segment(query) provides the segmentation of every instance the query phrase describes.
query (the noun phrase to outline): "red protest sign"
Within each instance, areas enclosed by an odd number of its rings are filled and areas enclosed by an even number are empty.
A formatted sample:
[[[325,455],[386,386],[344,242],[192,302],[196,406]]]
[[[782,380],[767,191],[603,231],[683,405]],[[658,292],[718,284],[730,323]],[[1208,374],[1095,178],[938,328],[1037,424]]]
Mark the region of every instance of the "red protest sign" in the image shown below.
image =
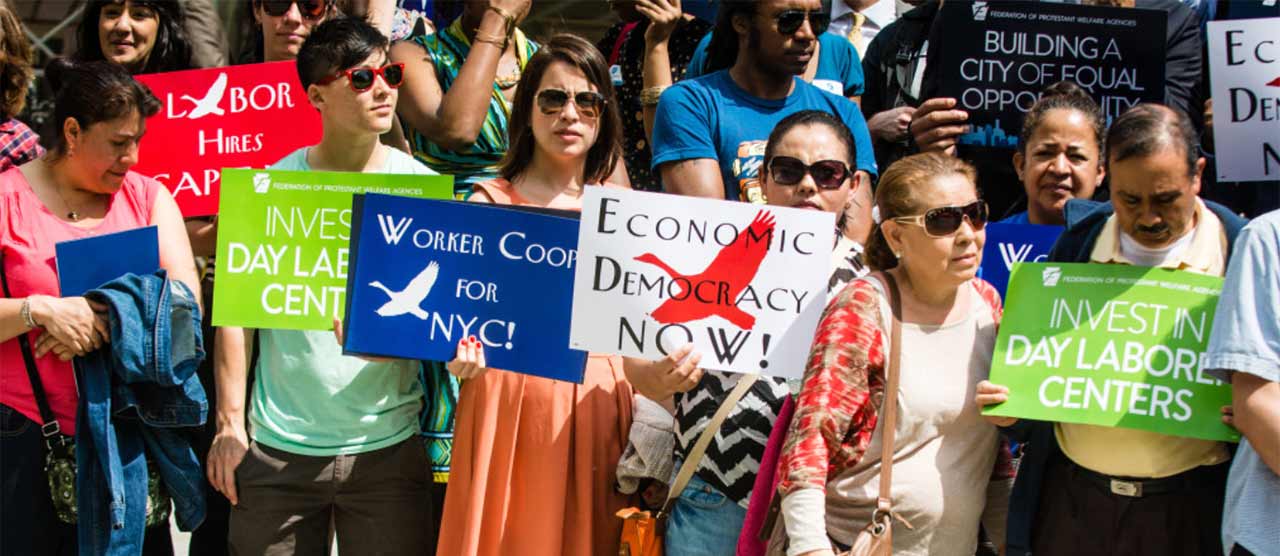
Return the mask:
[[[161,111],[147,120],[147,129],[140,145],[139,163],[133,169],[165,184],[173,194],[184,216],[210,215],[217,212],[221,167],[265,167],[301,147],[318,143],[321,137],[321,122],[318,112],[308,102],[293,62],[270,63],[142,75],[136,78],[148,86],[163,105]]]

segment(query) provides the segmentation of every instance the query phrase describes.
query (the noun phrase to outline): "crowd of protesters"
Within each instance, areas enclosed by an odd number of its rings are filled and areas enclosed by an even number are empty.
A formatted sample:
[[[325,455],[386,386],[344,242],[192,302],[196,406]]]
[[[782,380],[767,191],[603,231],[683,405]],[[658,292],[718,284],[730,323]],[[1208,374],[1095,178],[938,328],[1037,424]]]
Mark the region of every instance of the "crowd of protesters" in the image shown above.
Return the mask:
[[[1268,0],[1084,0],[1080,3],[1155,10],[1165,15],[1164,102],[1138,104],[1109,121],[1091,94],[1069,80],[1051,84],[1026,112],[1012,153],[957,149],[969,116],[955,98],[930,97],[929,40],[947,25],[935,0],[723,0],[696,14],[679,0],[609,0],[618,21],[596,44],[569,32],[537,37],[522,30],[533,0],[238,0],[228,27],[208,0],[87,0],[70,55],[37,68],[16,0],[0,0],[0,475],[0,552],[7,554],[174,554],[168,520],[193,530],[189,554],[300,554],[619,555],[627,506],[663,511],[662,541],[666,555],[833,555],[857,548],[864,524],[885,521],[898,554],[1280,555],[1280,184],[1217,182],[1204,24],[1214,20],[1270,17],[1280,33],[1280,7]],[[162,103],[134,75],[223,66],[291,60],[323,127],[322,139],[277,161],[271,169],[453,176],[455,200],[581,212],[587,187],[624,188],[833,213],[827,302],[800,381],[707,369],[691,345],[656,360],[590,353],[580,385],[487,367],[484,343],[465,337],[450,362],[345,356],[340,321],[328,332],[211,326],[217,218],[184,218],[167,187],[136,171],[141,137]],[[998,290],[979,276],[988,221],[1063,226],[1048,261],[1157,267],[1225,278],[1203,369],[1232,386],[1221,419],[1243,435],[1238,445],[1132,429],[990,416],[981,411],[1016,394],[989,379],[1004,305]],[[161,273],[76,296],[61,296],[55,244],[149,225],[157,227]],[[102,414],[102,384],[129,407]],[[156,368],[172,358],[172,370],[131,374],[130,361]],[[884,513],[886,466],[892,471],[892,518]],[[231,48],[227,30],[248,27],[244,48]],[[174,307],[157,339],[156,303]],[[107,425],[112,419],[143,423],[126,431]]]

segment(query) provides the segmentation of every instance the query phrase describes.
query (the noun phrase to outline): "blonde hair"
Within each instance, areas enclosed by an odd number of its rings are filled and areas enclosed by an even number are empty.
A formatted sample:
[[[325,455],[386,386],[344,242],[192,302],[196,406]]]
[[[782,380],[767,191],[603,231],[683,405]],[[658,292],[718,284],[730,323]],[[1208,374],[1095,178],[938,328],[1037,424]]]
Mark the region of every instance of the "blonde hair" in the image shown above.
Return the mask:
[[[929,152],[909,156],[894,162],[884,173],[880,179],[875,197],[879,220],[866,247],[865,258],[869,267],[876,270],[887,270],[898,266],[898,259],[890,248],[879,223],[898,217],[917,215],[928,206],[927,200],[921,196],[924,188],[936,178],[949,175],[961,175],[976,186],[977,174],[973,166],[955,157],[936,152]]]

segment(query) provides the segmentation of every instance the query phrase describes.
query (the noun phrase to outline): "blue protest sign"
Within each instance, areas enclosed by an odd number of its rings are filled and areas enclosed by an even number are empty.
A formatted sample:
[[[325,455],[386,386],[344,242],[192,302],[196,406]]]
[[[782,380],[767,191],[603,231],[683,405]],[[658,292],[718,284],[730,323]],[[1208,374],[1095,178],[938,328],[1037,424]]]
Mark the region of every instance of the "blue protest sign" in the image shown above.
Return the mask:
[[[152,274],[160,268],[157,226],[149,226],[131,230],[58,243],[54,246],[61,296],[79,296],[128,273],[139,274]]]
[[[566,217],[497,206],[369,194],[356,198],[351,243],[351,271],[348,283],[344,349],[347,353],[444,361],[453,360],[459,340],[473,336],[483,343],[487,366],[581,384],[587,353],[568,348],[578,222]]]
[[[981,277],[996,287],[1002,297],[1005,295],[1006,287],[1013,265],[1020,262],[1044,262],[1053,245],[1064,229],[1060,226],[1049,226],[1043,225],[993,223],[986,226],[986,240],[981,268]]]

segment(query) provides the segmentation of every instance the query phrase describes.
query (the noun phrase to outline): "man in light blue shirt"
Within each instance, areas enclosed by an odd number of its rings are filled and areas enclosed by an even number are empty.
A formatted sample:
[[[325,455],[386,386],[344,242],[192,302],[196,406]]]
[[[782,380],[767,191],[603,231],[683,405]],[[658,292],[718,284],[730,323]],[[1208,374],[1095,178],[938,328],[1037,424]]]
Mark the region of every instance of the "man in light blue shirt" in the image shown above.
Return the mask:
[[[1232,382],[1233,416],[1224,417],[1243,433],[1228,479],[1222,526],[1223,553],[1235,556],[1254,554],[1280,555],[1280,211],[1271,211],[1252,222],[1239,234],[1218,305],[1211,339],[1204,366],[1220,378]]]

